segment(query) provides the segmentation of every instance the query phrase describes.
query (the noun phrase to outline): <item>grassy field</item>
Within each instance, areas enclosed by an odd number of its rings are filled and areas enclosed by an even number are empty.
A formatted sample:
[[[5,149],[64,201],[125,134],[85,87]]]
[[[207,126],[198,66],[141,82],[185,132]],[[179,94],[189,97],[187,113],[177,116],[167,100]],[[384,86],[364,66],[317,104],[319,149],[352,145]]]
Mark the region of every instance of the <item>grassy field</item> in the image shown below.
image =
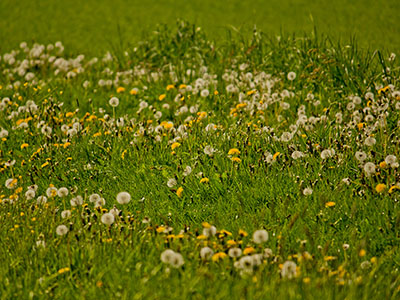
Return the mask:
[[[130,1],[117,0],[113,1],[100,0],[34,1],[21,0],[16,6],[15,1],[4,0],[0,2],[0,49],[4,52],[16,47],[21,41],[47,43],[61,40],[67,47],[68,51],[94,55],[99,55],[110,48],[110,44],[117,45],[121,42],[126,45],[139,40],[147,33],[156,28],[156,24],[162,23],[173,25],[178,17],[193,22],[207,30],[211,38],[225,38],[226,30],[233,27],[245,34],[250,33],[255,24],[262,31],[273,36],[280,35],[281,31],[288,33],[310,33],[316,26],[320,32],[330,35],[336,40],[340,38],[347,42],[355,35],[361,46],[376,49],[386,48],[394,51],[400,48],[400,28],[397,24],[397,17],[400,13],[400,2],[396,0],[376,1],[369,0],[339,1],[279,0],[231,1],[168,0]]]
[[[175,25],[156,27],[143,17],[144,6],[123,10],[123,3],[107,10],[105,5],[82,8],[78,4],[69,6],[71,20],[61,19],[61,12],[51,14],[49,31],[33,19],[44,11],[59,11],[56,3],[25,4],[32,24],[22,31],[15,20],[23,11],[2,1],[0,5],[9,8],[10,15],[0,20],[10,26],[0,33],[11,41],[0,52],[0,221],[0,299],[365,299],[398,299],[400,295],[399,209],[400,77],[398,57],[383,48],[388,45],[385,38],[380,51],[368,51],[354,42],[342,44],[321,36],[283,35],[278,39],[257,31],[247,35],[223,29],[223,39],[214,40],[219,33],[213,30],[221,24],[256,21],[262,24],[260,11],[242,14],[238,20],[227,13],[225,21],[212,17],[208,23],[200,8],[182,4],[182,9],[191,10],[197,25],[180,21]],[[112,14],[129,16],[144,27],[127,26],[130,19],[121,20],[121,38],[116,35]],[[168,24],[179,13],[152,6],[152,13]],[[208,12],[238,11],[233,4]],[[93,26],[88,31],[80,21],[82,16]],[[134,42],[143,29],[142,42]],[[380,36],[377,28],[369,34]],[[288,31],[301,29],[285,26]],[[96,26],[102,18],[104,27]],[[362,43],[373,46],[367,38]],[[32,40],[46,43],[33,45]],[[71,24],[82,24],[79,30]]]

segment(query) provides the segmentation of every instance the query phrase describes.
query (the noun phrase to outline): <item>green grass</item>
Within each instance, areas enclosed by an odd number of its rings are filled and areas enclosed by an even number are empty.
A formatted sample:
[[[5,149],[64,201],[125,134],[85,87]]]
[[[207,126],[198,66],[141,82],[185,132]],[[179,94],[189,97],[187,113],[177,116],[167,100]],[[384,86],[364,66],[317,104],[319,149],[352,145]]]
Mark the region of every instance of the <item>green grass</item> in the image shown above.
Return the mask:
[[[117,45],[121,42],[126,45],[132,42],[136,42],[159,23],[173,25],[178,17],[193,22],[207,30],[212,38],[224,38],[226,29],[237,28],[245,35],[252,31],[254,25],[271,36],[280,35],[282,31],[288,33],[310,33],[316,25],[318,30],[331,36],[336,40],[340,38],[347,43],[355,35],[361,46],[376,49],[386,48],[395,51],[400,47],[400,33],[396,18],[400,13],[400,4],[397,0],[377,1],[367,0],[345,1],[310,1],[306,0],[294,1],[231,1],[184,1],[180,0],[140,1],[114,1],[96,0],[80,1],[75,0],[61,1],[21,1],[17,2],[4,0],[0,4],[0,48],[3,52],[16,47],[21,41],[46,43],[62,40],[71,51],[94,55],[98,55],[110,49],[110,44]]]
[[[400,292],[399,257],[399,169],[387,155],[399,156],[399,62],[386,51],[362,51],[355,42],[348,47],[319,35],[299,38],[283,35],[279,40],[257,32],[245,39],[237,32],[228,32],[229,39],[214,41],[195,25],[179,22],[177,26],[162,27],[155,33],[149,32],[141,42],[126,48],[112,42],[109,48],[112,59],[90,64],[91,55],[76,61],[80,48],[72,43],[65,54],[46,48],[36,60],[22,50],[14,55],[15,63],[2,54],[0,81],[0,185],[0,260],[4,262],[0,272],[0,294],[2,299],[96,299],[227,299],[397,299]],[[234,265],[240,258],[200,259],[200,250],[207,245],[215,252],[227,254],[232,247],[260,255],[269,247],[273,253],[248,271]],[[176,269],[160,260],[160,256],[168,248],[183,255],[184,265]],[[51,185],[68,188],[68,196],[49,196],[45,204],[38,203],[37,197],[45,195]],[[294,278],[287,278],[281,268],[286,261],[294,261],[298,267]],[[100,218],[114,207],[120,210],[112,225],[103,224]],[[269,232],[269,240],[258,245],[251,236],[258,228]],[[120,191],[128,191],[132,198],[128,205],[117,204],[116,197]],[[32,80],[19,73],[25,57],[33,62],[25,70],[36,75]],[[88,199],[96,192],[106,201],[97,208]],[[210,224],[217,227],[217,235],[206,237],[201,234]],[[36,196],[31,200],[25,194],[33,183],[37,185]],[[70,199],[82,195],[85,204],[71,207]],[[375,163],[376,170],[367,175],[364,169],[365,162]],[[57,235],[58,225],[65,225],[70,230],[64,235]],[[362,163],[356,159],[357,150],[364,152],[367,157]],[[201,76],[204,82],[197,93],[186,86],[196,87]],[[109,99],[118,96],[119,105],[111,108]],[[366,137],[374,137],[376,144],[365,146]],[[305,157],[293,159],[294,151],[301,151]],[[38,110],[25,110],[33,104],[29,100],[35,101]],[[206,153],[206,145],[217,150],[211,155]],[[288,142],[281,136],[288,132],[293,134]],[[99,80],[111,80],[111,86],[100,84]],[[330,157],[322,158],[328,149],[334,150]],[[295,80],[287,79],[290,72],[296,72]],[[187,165],[193,169],[190,174],[183,174]],[[74,135],[65,134],[73,127],[77,129]],[[52,128],[51,134],[42,133],[47,126]],[[304,195],[305,188],[312,188],[312,194]],[[237,91],[228,93],[230,83]],[[198,94],[204,90],[210,91],[208,96]],[[16,179],[16,186],[10,186],[10,179]],[[177,184],[167,185],[174,178]],[[68,210],[71,216],[62,217]]]

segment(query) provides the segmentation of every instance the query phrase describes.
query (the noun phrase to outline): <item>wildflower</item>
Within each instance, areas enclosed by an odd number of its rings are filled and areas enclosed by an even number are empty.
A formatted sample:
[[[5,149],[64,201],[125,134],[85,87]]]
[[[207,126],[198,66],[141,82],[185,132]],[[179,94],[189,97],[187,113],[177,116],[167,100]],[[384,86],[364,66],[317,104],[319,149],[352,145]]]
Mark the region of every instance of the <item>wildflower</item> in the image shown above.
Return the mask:
[[[244,237],[248,236],[248,233],[245,231],[241,229],[239,229],[239,232],[238,232],[240,236]]]
[[[308,196],[312,194],[313,192],[313,190],[309,187],[305,188],[303,191],[303,195]]]
[[[363,261],[360,265],[360,266],[362,270],[369,269],[371,266],[371,262],[369,261]]]
[[[371,162],[367,162],[364,166],[364,170],[367,175],[368,176],[369,176],[375,173],[376,169],[376,168],[375,164]]]
[[[9,178],[11,179],[7,179],[5,183],[6,188],[11,189],[13,189],[17,187],[18,180],[13,178]]]
[[[209,145],[207,145],[206,147],[205,145],[204,152],[205,154],[211,156],[212,156],[215,151],[216,153],[216,150]]]
[[[200,181],[200,183],[205,183],[203,184],[209,183],[209,179],[206,177],[202,178]]]
[[[124,87],[118,87],[116,91],[118,92],[116,93],[122,93],[126,90],[125,89]]]
[[[345,244],[342,245],[343,250],[345,250],[345,251],[349,249],[350,245],[345,243]]]
[[[235,258],[240,257],[242,254],[242,250],[239,248],[231,248],[230,250],[229,248],[228,254],[230,257]]]
[[[388,155],[387,157],[386,155],[385,161],[388,165],[392,167],[397,165],[397,157],[393,155]]]
[[[361,164],[367,157],[366,153],[361,151],[357,151],[355,154],[355,157]]]
[[[378,193],[379,193],[383,192],[386,188],[386,185],[382,183],[381,183],[377,185],[375,189]]]
[[[294,160],[298,159],[304,156],[303,152],[299,151],[294,151],[291,156]]]
[[[50,197],[54,197],[56,196],[58,191],[57,188],[53,187],[55,186],[50,186],[46,191],[46,193],[47,197],[52,198]]]
[[[241,159],[237,157],[232,157],[231,160],[236,163],[241,163]]]
[[[273,251],[269,248],[265,248],[263,254],[265,258],[269,258],[272,257],[273,253]]]
[[[294,72],[289,72],[287,76],[288,80],[293,81],[296,77],[296,73]]]
[[[360,257],[364,257],[366,254],[366,250],[365,249],[361,249],[358,254]]]
[[[182,145],[178,142],[174,142],[171,146],[172,151],[173,150],[179,147],[180,146]]]
[[[78,195],[78,196],[71,199],[70,202],[71,206],[76,206],[81,205],[83,204],[83,200],[82,196]]]
[[[45,196],[39,196],[37,199],[37,203],[38,205],[42,205],[46,203],[47,201],[47,197]]]
[[[217,231],[216,227],[214,226],[210,226],[212,227],[204,228],[203,231],[203,235],[207,237],[210,237],[215,235]]]
[[[30,200],[34,198],[36,194],[35,190],[31,189],[29,189],[25,192],[25,196],[27,200]]]
[[[283,278],[286,278],[291,279],[296,276],[297,272],[297,264],[292,261],[286,261],[283,265],[282,267],[281,274]]]
[[[256,230],[253,234],[253,241],[257,244],[263,243],[267,241],[269,236],[268,237],[268,232],[266,230],[260,229],[262,230]]]
[[[183,193],[183,188],[181,187],[179,187],[176,192],[176,194],[178,197],[182,197]]]
[[[201,91],[200,93],[201,97],[204,97],[202,98],[208,97],[210,93],[209,94],[209,90],[205,89]]]
[[[244,256],[245,255],[251,254],[255,252],[255,249],[252,247],[246,247],[243,252]]]
[[[118,193],[118,194],[116,198],[118,203],[124,205],[122,204],[126,204],[129,203],[131,199],[131,195],[127,192],[122,192]]]
[[[376,139],[372,137],[367,137],[364,141],[364,143],[365,145],[370,147],[376,144]]]
[[[237,148],[233,148],[228,151],[228,155],[240,155],[240,152]]]
[[[65,210],[61,212],[61,217],[64,218],[62,219],[67,218],[71,216],[71,211],[69,210]]]
[[[61,236],[67,234],[69,230],[65,225],[60,225],[56,228],[56,232],[58,236],[59,235]]]
[[[175,252],[173,250],[169,249],[165,250],[161,253],[161,260],[163,263],[170,264],[171,260],[172,262],[172,257],[174,256]]]
[[[325,207],[331,207],[335,206],[336,203],[332,201],[327,202],[325,203]]]
[[[114,215],[110,213],[107,213],[103,214],[101,218],[101,222],[106,225],[112,225],[114,223],[115,219]]]
[[[118,106],[119,104],[119,99],[116,97],[112,97],[109,101],[110,106],[114,107],[114,108]]]
[[[93,195],[92,193],[89,197],[89,201],[92,203],[95,203],[99,201],[101,198],[99,194],[95,193]]]
[[[227,258],[227,254],[224,252],[217,252],[219,253],[215,253],[212,257],[212,261],[216,262],[220,260],[223,260],[226,256]]]
[[[261,254],[257,254],[259,253],[251,255],[252,261],[253,259],[253,264],[254,266],[258,266],[262,264],[263,259],[263,255]]]
[[[6,138],[8,135],[9,134],[8,131],[2,128],[1,127],[0,134],[0,138]]]
[[[171,188],[177,185],[177,182],[175,178],[171,178],[167,181],[167,185],[170,189]]]
[[[22,143],[24,144],[21,144],[20,149],[21,147],[21,150],[28,147],[30,145],[26,143]]]
[[[212,257],[214,253],[214,252],[211,248],[207,247],[203,247],[200,251],[200,257],[204,260],[210,260]]]
[[[62,197],[66,197],[67,196],[69,192],[67,188],[63,187],[62,186],[59,190],[58,188],[57,194],[58,196],[62,198]]]
[[[252,272],[253,270],[253,264],[254,262],[251,256],[244,256],[239,260],[238,267],[243,270],[246,271]]]
[[[320,155],[323,160],[327,159],[335,155],[335,151],[332,149],[326,149],[322,151],[321,154],[322,155]]]
[[[169,264],[174,268],[179,268],[184,264],[184,260],[182,255],[179,253],[174,252],[174,253],[171,258]]]
[[[159,96],[159,101],[161,101],[165,99],[166,98],[166,94],[163,94]]]
[[[183,172],[183,176],[185,176],[185,177],[189,175],[192,171],[192,168],[190,166],[186,166]]]

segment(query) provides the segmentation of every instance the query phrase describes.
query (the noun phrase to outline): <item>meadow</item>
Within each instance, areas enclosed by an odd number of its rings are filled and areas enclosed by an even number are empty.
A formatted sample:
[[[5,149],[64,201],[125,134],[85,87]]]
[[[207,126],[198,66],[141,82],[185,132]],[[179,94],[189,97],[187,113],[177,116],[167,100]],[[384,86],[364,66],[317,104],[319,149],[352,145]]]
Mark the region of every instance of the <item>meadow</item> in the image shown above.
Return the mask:
[[[70,48],[61,41],[38,43],[23,39],[16,46],[1,53],[0,66],[0,237],[0,299],[322,299],[398,299],[400,295],[399,208],[400,177],[399,173],[400,111],[399,60],[391,50],[366,50],[354,41],[343,43],[319,34],[270,36],[255,29],[245,37],[234,29],[225,33],[226,39],[213,39],[199,25],[179,20],[175,25],[158,25],[131,45],[113,43],[82,54],[67,37]]]

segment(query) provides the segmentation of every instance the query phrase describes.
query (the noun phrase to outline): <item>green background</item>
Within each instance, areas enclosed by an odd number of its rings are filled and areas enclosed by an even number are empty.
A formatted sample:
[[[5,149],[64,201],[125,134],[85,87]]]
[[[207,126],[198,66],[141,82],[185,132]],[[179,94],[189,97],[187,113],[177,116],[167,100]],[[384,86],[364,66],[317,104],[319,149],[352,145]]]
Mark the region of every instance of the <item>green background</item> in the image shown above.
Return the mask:
[[[396,0],[373,1],[369,0],[352,0],[323,1],[297,0],[241,1],[235,0],[227,1],[205,0],[158,0],[134,1],[112,0],[70,0],[60,1],[44,0],[40,1],[24,0],[0,0],[0,50],[4,52],[16,47],[21,41],[46,43],[60,40],[66,45],[66,51],[94,54],[101,54],[117,43],[127,45],[144,37],[145,33],[156,28],[158,23],[174,24],[178,18],[190,21],[205,29],[211,38],[217,39],[225,36],[226,29],[234,27],[246,34],[256,25],[262,32],[279,36],[280,32],[302,34],[311,32],[315,25],[318,32],[346,42],[355,36],[362,47],[373,49],[385,49],[397,52],[400,47],[400,1]]]

